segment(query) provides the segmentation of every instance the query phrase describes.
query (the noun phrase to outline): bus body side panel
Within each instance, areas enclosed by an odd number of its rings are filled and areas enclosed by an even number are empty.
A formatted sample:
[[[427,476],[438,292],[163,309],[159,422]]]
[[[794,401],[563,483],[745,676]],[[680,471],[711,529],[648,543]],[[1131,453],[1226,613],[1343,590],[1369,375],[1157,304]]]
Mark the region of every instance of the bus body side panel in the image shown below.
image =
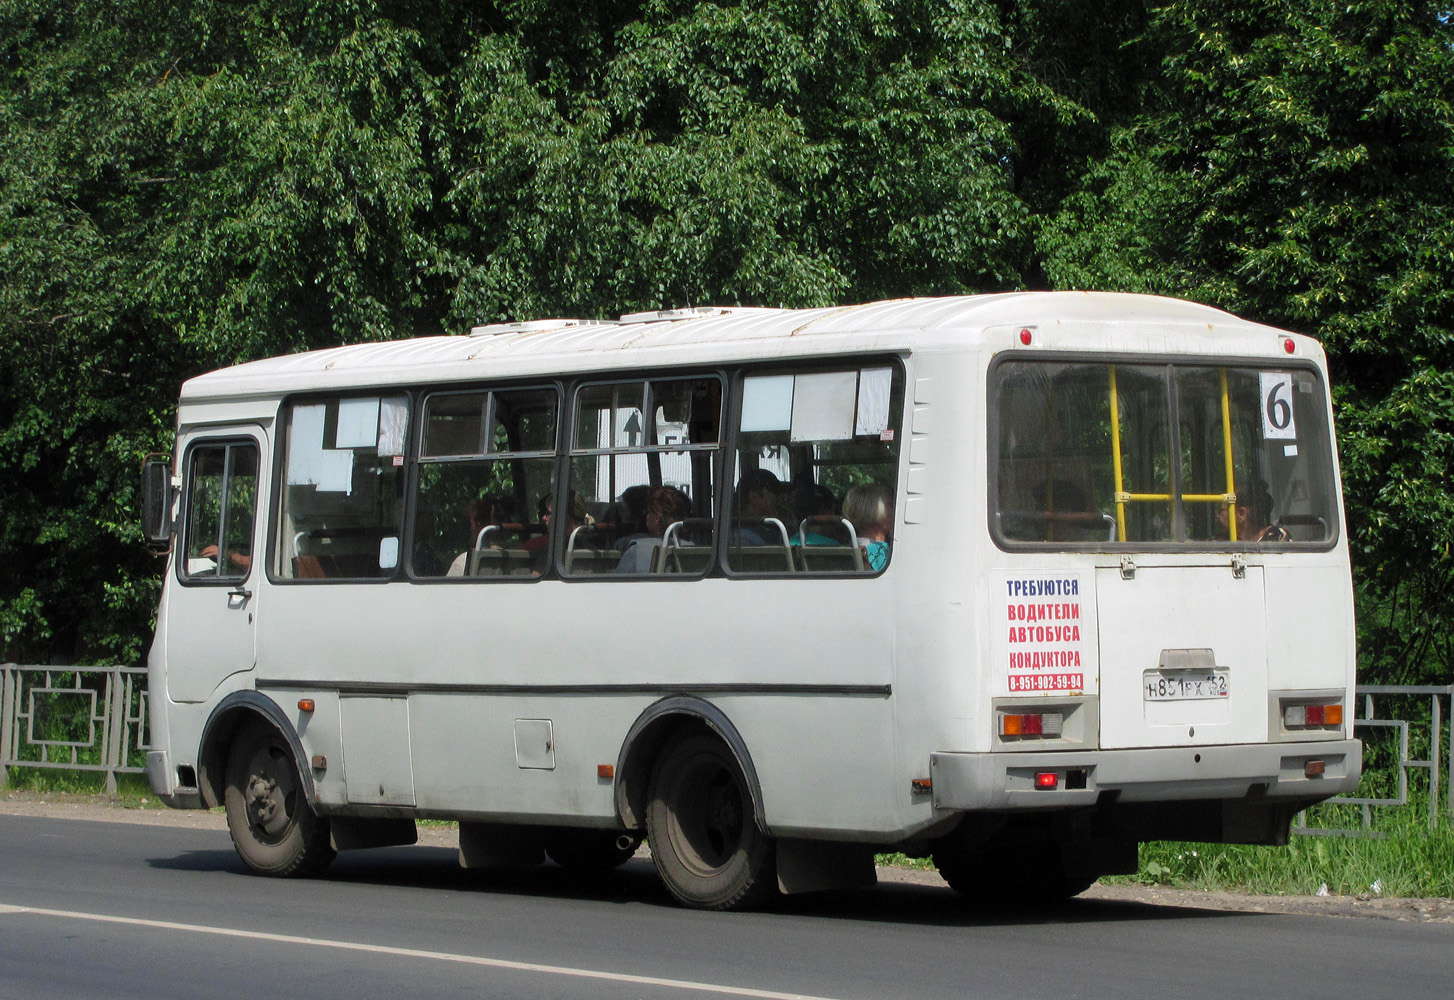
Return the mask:
[[[1271,691],[1334,689],[1351,693],[1354,687],[1356,661],[1352,582],[1343,545],[1330,554],[1300,559],[1295,565],[1285,561],[1269,562],[1264,571],[1267,597],[1267,654],[1268,686]],[[1345,713],[1345,735],[1352,736],[1352,703]]]
[[[769,825],[798,835],[836,830],[891,835],[904,823],[888,793],[894,762],[889,705],[894,673],[894,646],[886,579],[830,581],[756,580],[404,583],[273,586],[274,599],[259,632],[259,688],[287,698],[337,696],[342,704],[340,763],[318,787],[324,809],[417,807],[423,813],[596,823],[614,815],[610,782],[597,777],[597,765],[615,762],[624,736],[641,710],[665,694],[687,691],[716,703],[740,729],[769,798],[764,805]],[[408,761],[408,773],[380,782],[390,761]],[[358,710],[351,726],[350,701],[379,700],[379,706]],[[309,753],[335,753],[301,733]],[[845,751],[843,733],[859,734]]]

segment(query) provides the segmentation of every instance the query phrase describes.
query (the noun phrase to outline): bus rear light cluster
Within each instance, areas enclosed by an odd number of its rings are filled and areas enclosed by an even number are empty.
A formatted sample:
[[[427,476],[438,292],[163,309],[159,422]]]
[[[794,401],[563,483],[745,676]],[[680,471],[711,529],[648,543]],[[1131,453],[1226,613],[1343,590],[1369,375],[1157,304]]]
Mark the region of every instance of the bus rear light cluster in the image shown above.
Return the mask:
[[[1343,708],[1341,704],[1328,704],[1326,705],[1289,705],[1284,707],[1283,718],[1284,724],[1287,728],[1332,727],[1341,727],[1343,722]]]
[[[1030,737],[1057,738],[1062,735],[1064,717],[1062,712],[1044,712],[1046,713],[1001,714],[999,718],[999,736],[1004,737]]]

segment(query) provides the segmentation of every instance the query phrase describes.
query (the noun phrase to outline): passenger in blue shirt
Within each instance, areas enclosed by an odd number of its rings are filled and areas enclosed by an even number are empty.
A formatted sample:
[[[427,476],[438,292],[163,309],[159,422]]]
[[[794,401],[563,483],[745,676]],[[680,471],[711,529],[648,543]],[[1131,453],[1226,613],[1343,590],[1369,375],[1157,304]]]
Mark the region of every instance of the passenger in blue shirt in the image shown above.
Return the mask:
[[[855,532],[864,548],[868,568],[874,572],[886,567],[889,558],[893,523],[893,499],[891,491],[886,487],[875,485],[858,485],[849,490],[843,501],[843,514],[854,526]]]

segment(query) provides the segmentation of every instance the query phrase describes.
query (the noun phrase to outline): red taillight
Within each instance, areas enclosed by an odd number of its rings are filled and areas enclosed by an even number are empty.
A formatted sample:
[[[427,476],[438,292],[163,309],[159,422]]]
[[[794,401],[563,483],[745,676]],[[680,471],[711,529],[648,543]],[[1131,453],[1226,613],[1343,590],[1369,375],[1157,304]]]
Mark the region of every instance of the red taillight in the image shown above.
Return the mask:
[[[1343,721],[1343,708],[1341,704],[1329,704],[1325,705],[1287,705],[1284,710],[1284,725],[1288,727],[1332,727],[1341,726]]]
[[[1064,712],[1045,712],[1043,713],[1027,713],[1003,714],[999,716],[999,732],[1001,736],[1039,736],[1058,738],[1063,734]]]
[[[1058,772],[1037,772],[1035,775],[1035,787],[1038,789],[1052,790],[1058,788]]]

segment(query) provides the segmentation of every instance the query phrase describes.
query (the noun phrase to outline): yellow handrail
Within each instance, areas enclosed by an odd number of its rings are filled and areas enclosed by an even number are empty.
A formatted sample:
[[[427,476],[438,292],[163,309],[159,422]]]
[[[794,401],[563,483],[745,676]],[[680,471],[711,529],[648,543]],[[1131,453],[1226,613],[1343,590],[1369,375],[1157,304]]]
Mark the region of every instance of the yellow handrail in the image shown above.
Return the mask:
[[[1222,428],[1225,464],[1226,490],[1222,494],[1131,493],[1124,490],[1122,450],[1120,440],[1119,401],[1116,365],[1109,365],[1109,391],[1115,489],[1114,496],[1117,514],[1118,541],[1127,541],[1125,506],[1128,502],[1149,501],[1170,502],[1174,500],[1224,504],[1228,506],[1230,539],[1236,541],[1236,498],[1232,456],[1232,442],[1229,392],[1225,367],[1219,370],[1220,378]]]
[[[1113,462],[1117,516],[1118,540],[1124,543],[1127,539],[1125,508],[1125,503],[1129,496],[1124,491],[1121,448],[1120,441],[1119,408],[1116,365],[1109,365],[1109,380],[1110,410],[1113,450]]]
[[[1235,488],[1233,467],[1229,396],[1226,369],[1219,368],[1226,485],[1226,493],[1228,509],[1229,540],[1236,541],[1237,510],[1235,500]]]

